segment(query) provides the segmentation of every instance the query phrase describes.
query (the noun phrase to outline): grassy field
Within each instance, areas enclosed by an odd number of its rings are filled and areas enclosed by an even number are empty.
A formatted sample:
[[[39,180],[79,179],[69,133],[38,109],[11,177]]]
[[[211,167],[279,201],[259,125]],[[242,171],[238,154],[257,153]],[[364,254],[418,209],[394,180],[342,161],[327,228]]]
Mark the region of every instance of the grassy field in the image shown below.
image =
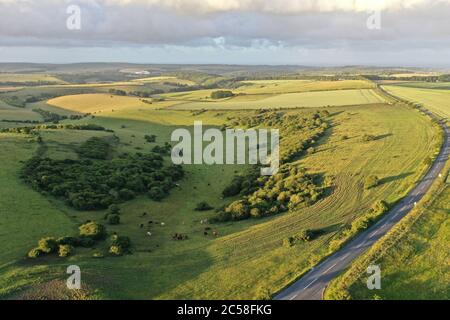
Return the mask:
[[[0,199],[0,207],[2,219],[0,226],[1,230],[0,233],[6,247],[0,253],[0,266],[13,261],[22,257],[28,248],[30,241],[34,241],[37,237],[50,233],[57,232],[66,232],[71,229],[72,225],[69,218],[57,210],[51,208],[47,199],[21,183],[18,178],[18,165],[20,161],[25,160],[32,156],[36,147],[36,143],[29,141],[29,138],[23,136],[7,134],[0,134],[0,141],[2,148],[2,152],[0,156],[2,164],[2,169],[0,175],[0,192],[2,196]],[[27,198],[27,202],[22,200]],[[20,194],[17,190],[21,190]]]
[[[371,90],[367,89],[361,90],[342,90],[298,93],[289,93],[277,95],[265,96],[258,95],[245,97],[247,99],[242,99],[242,97],[234,98],[211,102],[204,102],[200,101],[194,102],[180,103],[170,107],[171,109],[186,110],[199,110],[203,109],[212,110],[226,110],[249,109],[278,108],[300,108],[304,107],[308,108],[332,106],[358,105],[363,104],[373,104],[383,102],[383,99]]]
[[[0,100],[0,123],[2,119],[3,120],[30,120],[41,121],[42,117],[38,114],[28,109],[17,108],[7,105],[7,104]],[[1,123],[0,126],[1,128]]]
[[[450,90],[422,89],[424,88],[413,88],[401,86],[384,86],[386,90],[394,95],[409,101],[418,103],[423,104],[426,108],[440,116],[444,118],[450,117],[450,107],[449,103],[450,97]]]
[[[63,83],[65,83],[63,81],[53,76],[45,74],[16,74],[0,73],[0,83],[12,82],[17,83],[25,83],[42,82]]]
[[[182,79],[180,79],[176,77],[168,76],[160,76],[158,77],[152,77],[136,79],[131,81],[131,82],[144,83],[165,83],[178,84],[191,86],[197,84],[193,81]]]
[[[132,237],[134,254],[118,258],[91,259],[92,250],[82,250],[68,261],[50,258],[30,267],[19,263],[23,277],[10,267],[5,269],[1,278],[10,283],[11,276],[18,285],[2,292],[8,295],[32,281],[44,281],[49,277],[65,278],[64,268],[68,262],[80,265],[90,286],[98,289],[104,298],[213,298],[255,298],[268,289],[272,293],[289,283],[327,253],[328,243],[343,226],[368,210],[374,201],[381,199],[392,202],[403,196],[423,172],[423,161],[432,149],[435,141],[435,131],[427,118],[410,109],[381,105],[331,108],[333,127],[318,148],[317,152],[303,159],[300,164],[312,172],[318,172],[334,177],[335,187],[332,194],[312,207],[268,219],[212,225],[220,237],[204,236],[200,220],[214,216],[213,212],[200,213],[194,210],[196,203],[205,199],[216,208],[230,201],[221,199],[221,192],[236,172],[246,169],[240,166],[187,166],[187,176],[168,198],[158,203],[142,197],[122,205],[122,224],[108,229]],[[212,111],[195,116],[189,111],[155,110],[151,105],[137,106],[138,99],[124,100],[124,104],[110,105],[109,95],[103,95],[95,107],[90,103],[80,103],[79,99],[65,102],[64,108],[81,112],[102,111],[95,119],[86,118],[79,122],[93,122],[115,130],[121,142],[118,150],[131,152],[150,150],[152,145],[145,143],[144,134],[157,134],[157,144],[168,140],[173,129],[182,126],[191,127],[194,120],[202,119],[205,124],[220,125],[232,113]],[[74,230],[78,224],[88,219],[102,220],[103,212],[77,212],[54,200],[46,200],[18,181],[17,172],[21,166],[16,157],[21,154],[24,158],[30,157],[33,145],[14,143],[15,148],[23,149],[2,154],[10,176],[3,180],[3,189],[11,186],[10,180],[15,180],[13,199],[29,191],[44,201],[38,206],[47,214],[57,213],[62,222],[45,231],[39,230],[29,234],[20,222],[9,221],[8,227],[12,230],[23,228],[25,235],[20,235],[20,245],[0,259],[0,265],[8,265],[20,259],[42,234],[58,235]],[[59,158],[74,156],[73,148],[76,143],[98,133],[62,131],[47,131],[42,136],[49,146],[48,155]],[[282,247],[282,240],[307,228],[328,230],[314,241],[289,248]],[[363,189],[364,178],[374,173],[382,179],[381,186],[369,191]],[[18,209],[12,202],[1,207],[14,209],[16,214],[25,216],[36,210],[24,201]],[[165,223],[165,227],[153,226],[151,239],[139,226],[149,219]],[[171,236],[174,232],[189,234],[189,241],[172,241]],[[362,142],[361,136],[369,133],[378,137],[374,142]],[[149,217],[141,218],[142,211],[148,211]],[[289,112],[310,112],[305,110]]]
[[[368,89],[373,88],[373,84],[367,81],[359,80],[326,81],[296,80],[255,80],[253,81],[244,81],[245,86],[237,89],[235,93],[258,94],[270,94],[293,93],[300,92],[323,91],[338,90],[361,89]]]
[[[450,299],[450,280],[448,244],[450,240],[450,219],[449,215],[450,201],[450,188],[448,183],[440,194],[428,208],[423,209],[424,211],[405,236],[385,253],[381,259],[376,262],[382,268],[382,290],[375,292],[367,289],[365,276],[348,288],[354,299],[370,299],[376,294],[383,299],[390,300],[436,300]]]
[[[449,90],[450,88],[450,82],[416,82],[411,81],[407,82],[399,82],[395,84],[396,86],[407,87],[415,88],[430,89],[436,89]]]

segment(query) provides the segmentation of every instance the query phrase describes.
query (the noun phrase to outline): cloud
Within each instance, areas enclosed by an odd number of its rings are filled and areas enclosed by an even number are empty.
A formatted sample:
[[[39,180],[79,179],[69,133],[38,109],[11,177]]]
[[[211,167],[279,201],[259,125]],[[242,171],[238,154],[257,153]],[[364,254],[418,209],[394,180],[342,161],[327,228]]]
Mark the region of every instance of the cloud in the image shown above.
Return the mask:
[[[258,49],[291,48],[309,50],[348,51],[369,52],[374,50],[381,54],[387,50],[441,50],[450,48],[450,0],[256,0],[59,0],[0,0],[0,46],[97,47],[136,47],[151,46],[164,48],[165,46],[208,47],[224,50],[235,50],[239,48],[254,48]],[[81,30],[67,30],[67,6],[77,4],[81,10]],[[369,30],[365,23],[374,9],[382,10],[381,30]]]

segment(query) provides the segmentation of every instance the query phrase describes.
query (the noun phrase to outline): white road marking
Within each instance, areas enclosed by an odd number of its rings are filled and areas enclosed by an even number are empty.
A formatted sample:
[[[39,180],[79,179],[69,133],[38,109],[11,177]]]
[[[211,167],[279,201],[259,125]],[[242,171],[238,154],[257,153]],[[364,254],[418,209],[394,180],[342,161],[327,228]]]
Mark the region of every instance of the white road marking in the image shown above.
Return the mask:
[[[346,255],[342,257],[339,261],[343,261],[345,259],[349,256],[349,253],[346,254]]]
[[[326,273],[330,270],[335,267],[337,263],[333,264],[332,266],[322,273],[322,275]]]
[[[307,289],[314,283],[319,279],[317,278],[315,279],[304,288],[305,289]]]

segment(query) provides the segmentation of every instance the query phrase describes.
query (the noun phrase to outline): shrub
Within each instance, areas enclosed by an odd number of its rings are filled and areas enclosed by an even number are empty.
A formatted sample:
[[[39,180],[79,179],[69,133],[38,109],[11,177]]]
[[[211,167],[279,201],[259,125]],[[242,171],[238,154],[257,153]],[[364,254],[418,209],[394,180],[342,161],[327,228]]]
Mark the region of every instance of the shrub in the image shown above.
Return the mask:
[[[222,99],[235,96],[233,95],[235,94],[231,91],[227,90],[218,90],[220,91],[215,91],[211,93],[211,99]]]
[[[151,199],[157,201],[158,201],[162,200],[165,196],[165,194],[163,190],[159,187],[153,187],[149,190],[148,194],[150,198]]]
[[[104,239],[104,238],[106,234],[106,230],[104,226],[95,222],[90,222],[85,224],[84,224],[79,227],[80,235],[81,237],[85,237],[90,238],[94,240],[99,240]]]
[[[120,224],[120,216],[116,214],[110,214],[109,216],[108,214],[107,220],[110,225],[116,225]]]
[[[56,239],[52,237],[49,237],[39,240],[38,244],[38,248],[44,253],[52,253],[56,251],[58,247]]]
[[[108,211],[111,214],[116,214],[116,215],[120,214],[120,207],[118,205],[114,204],[113,204],[109,206]]]
[[[203,201],[203,202],[198,203],[196,206],[195,210],[198,211],[208,211],[213,209],[213,207],[208,204],[209,203]]]
[[[78,240],[78,245],[84,248],[90,248],[94,246],[96,241],[91,238],[83,237]]]
[[[43,254],[42,250],[39,248],[33,248],[33,249],[29,251],[27,255],[28,257],[33,259],[37,258]]]
[[[296,237],[296,239],[306,242],[310,241],[312,240],[314,236],[314,232],[308,229],[304,230],[302,230]]]
[[[131,245],[131,241],[129,237],[123,236],[113,235],[111,238],[111,245],[114,246],[119,246],[123,249],[128,249]]]
[[[147,142],[150,143],[155,143],[156,141],[157,136],[155,135],[145,135],[145,137],[144,137]]]
[[[62,238],[58,238],[56,242],[57,242],[58,245],[64,245],[77,246],[79,244],[79,240],[77,238],[73,237],[60,237]]]
[[[82,144],[77,150],[80,156],[82,157],[94,159],[106,159],[112,150],[111,146],[108,142],[101,138],[96,137],[92,137]]]
[[[122,200],[126,201],[131,200],[135,198],[135,193],[132,191],[128,189],[121,189],[118,194],[121,200]]]
[[[385,201],[381,200],[377,201],[372,205],[372,211],[377,215],[382,214],[388,211],[389,209],[388,205]]]
[[[370,189],[375,187],[379,185],[380,182],[378,177],[374,175],[371,175],[367,177],[365,181],[365,187],[366,189]]]
[[[59,252],[59,257],[66,257],[72,254],[73,250],[73,247],[70,245],[61,245],[60,244],[58,254]]]
[[[109,249],[109,253],[114,256],[120,256],[124,254],[124,249],[121,247],[120,246],[112,245]]]
[[[283,240],[283,246],[285,247],[289,247],[287,248],[291,247],[295,245],[295,239],[292,237],[288,237]]]

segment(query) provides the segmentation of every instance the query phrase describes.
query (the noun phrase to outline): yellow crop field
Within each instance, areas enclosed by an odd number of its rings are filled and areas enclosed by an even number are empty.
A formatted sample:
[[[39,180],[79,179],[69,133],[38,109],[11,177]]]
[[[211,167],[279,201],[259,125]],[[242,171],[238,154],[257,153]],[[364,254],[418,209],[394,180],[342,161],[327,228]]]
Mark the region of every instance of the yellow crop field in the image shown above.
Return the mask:
[[[47,101],[47,104],[59,108],[82,113],[109,112],[115,112],[116,110],[120,110],[138,108],[154,108],[153,104],[146,103],[139,98],[123,96],[117,96],[105,94],[82,94],[80,95],[71,95],[60,97]]]

